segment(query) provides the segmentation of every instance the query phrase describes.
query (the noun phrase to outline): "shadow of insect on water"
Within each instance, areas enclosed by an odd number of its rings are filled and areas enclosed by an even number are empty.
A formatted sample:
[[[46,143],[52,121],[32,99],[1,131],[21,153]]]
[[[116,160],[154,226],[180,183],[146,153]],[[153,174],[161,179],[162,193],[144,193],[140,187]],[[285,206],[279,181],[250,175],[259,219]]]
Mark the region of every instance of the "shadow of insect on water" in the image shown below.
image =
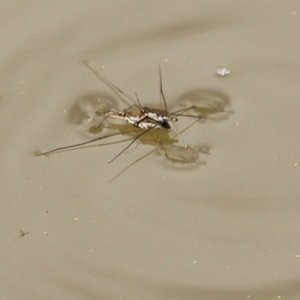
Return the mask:
[[[112,159],[108,163],[112,162],[116,159],[128,149],[137,141],[143,144],[156,146],[153,150],[135,161],[118,174],[115,178],[121,174],[134,164],[159,149],[169,162],[187,165],[197,163],[199,152],[208,153],[208,147],[192,147],[187,144],[182,137],[182,133],[199,121],[204,121],[208,119],[224,119],[229,117],[230,112],[226,110],[229,104],[228,99],[220,93],[207,90],[198,90],[184,94],[179,98],[179,106],[175,109],[169,112],[163,90],[161,72],[159,67],[160,89],[160,100],[162,108],[142,106],[136,93],[136,98],[131,97],[100,74],[87,63],[86,67],[92,71],[105,85],[109,87],[126,106],[124,110],[119,110],[114,100],[109,95],[104,95],[103,99],[99,101],[96,97],[91,97],[87,102],[87,99],[82,99],[77,108],[77,114],[73,114],[73,118],[75,118],[77,123],[81,122],[83,126],[88,127],[89,134],[97,134],[102,133],[101,136],[84,142],[57,148],[44,152],[37,152],[36,155],[38,156],[65,151],[72,149],[84,148],[89,144],[102,140],[111,138],[121,135],[126,135],[130,139],[114,142],[115,143],[130,141],[127,146]],[[179,132],[174,128],[173,123],[178,121],[180,117],[188,119],[192,119],[192,122]]]

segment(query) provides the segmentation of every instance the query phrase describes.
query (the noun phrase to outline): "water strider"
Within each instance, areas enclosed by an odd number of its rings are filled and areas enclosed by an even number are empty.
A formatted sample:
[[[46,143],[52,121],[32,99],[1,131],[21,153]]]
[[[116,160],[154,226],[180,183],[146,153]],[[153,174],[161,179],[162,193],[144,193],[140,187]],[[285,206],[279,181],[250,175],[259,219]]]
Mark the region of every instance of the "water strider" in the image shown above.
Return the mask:
[[[96,127],[101,127],[104,122],[109,118],[122,120],[126,123],[131,124],[135,129],[125,132],[110,134],[101,136],[88,141],[76,144],[60,147],[49,151],[36,153],[36,156],[45,155],[63,150],[81,146],[114,136],[122,134],[138,133],[128,145],[108,163],[113,161],[123,153],[138,139],[147,133],[162,129],[167,130],[172,130],[176,133],[176,137],[178,137],[184,148],[189,148],[183,140],[179,133],[177,133],[171,122],[177,122],[179,116],[196,118],[197,120],[202,117],[184,113],[197,107],[195,106],[191,106],[172,112],[168,111],[165,97],[163,92],[161,70],[159,67],[160,89],[160,96],[164,109],[154,108],[155,107],[142,106],[137,96],[136,99],[133,98],[102,76],[87,63],[86,62],[85,66],[89,69],[105,84],[119,97],[123,103],[127,105],[127,108],[120,111],[116,110],[102,111],[95,112],[104,118]],[[158,142],[162,148],[165,155],[168,157],[168,155],[160,141],[157,134],[155,135]]]

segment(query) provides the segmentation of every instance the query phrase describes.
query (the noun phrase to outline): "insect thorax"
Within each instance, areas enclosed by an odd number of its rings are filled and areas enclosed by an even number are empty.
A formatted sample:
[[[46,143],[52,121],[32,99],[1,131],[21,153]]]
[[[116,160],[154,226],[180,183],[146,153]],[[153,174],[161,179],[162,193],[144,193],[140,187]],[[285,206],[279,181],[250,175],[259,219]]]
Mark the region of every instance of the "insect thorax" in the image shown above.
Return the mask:
[[[177,121],[177,117],[171,114],[164,110],[157,109],[153,108],[143,107],[138,111],[130,110],[121,112],[122,116],[124,117],[125,121],[131,124],[136,127],[146,130],[153,128],[156,129],[170,129],[171,127],[170,121]]]

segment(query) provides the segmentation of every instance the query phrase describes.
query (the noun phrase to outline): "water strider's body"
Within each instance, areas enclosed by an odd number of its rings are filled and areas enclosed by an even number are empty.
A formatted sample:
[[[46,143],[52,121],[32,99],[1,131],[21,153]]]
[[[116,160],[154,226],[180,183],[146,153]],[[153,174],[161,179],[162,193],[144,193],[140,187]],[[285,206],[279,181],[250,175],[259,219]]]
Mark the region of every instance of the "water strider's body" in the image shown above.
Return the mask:
[[[111,162],[114,160],[134,143],[138,138],[152,130],[160,129],[164,129],[168,130],[173,129],[172,122],[178,121],[177,116],[189,116],[182,113],[195,107],[189,107],[172,113],[168,112],[166,102],[162,88],[162,82],[160,69],[159,68],[160,82],[160,93],[162,102],[164,106],[164,109],[153,108],[145,106],[142,107],[138,98],[135,100],[102,76],[87,63],[86,66],[88,68],[104,83],[129,107],[121,111],[105,111],[107,112],[100,111],[96,112],[98,115],[103,116],[103,119],[97,127],[99,127],[109,118],[124,120],[125,122],[130,124],[137,128],[136,130],[129,131],[126,133],[138,132],[138,134],[129,145],[122,150]],[[84,145],[106,138],[117,135],[122,133],[117,133],[96,138],[92,140],[78,144],[57,148],[50,151],[36,153],[37,156],[44,155],[59,151]],[[182,142],[183,141],[179,134],[176,134]],[[130,105],[127,100],[129,100],[134,104]],[[185,149],[187,146],[184,142]]]
[[[113,112],[109,111],[104,114],[104,118],[110,118],[123,119],[128,123],[134,126],[144,130],[155,129],[172,129],[171,121],[178,121],[177,117],[171,113],[170,113],[165,110],[155,108],[151,108],[146,106],[141,108],[138,110],[128,110],[126,109],[122,111],[118,112]]]

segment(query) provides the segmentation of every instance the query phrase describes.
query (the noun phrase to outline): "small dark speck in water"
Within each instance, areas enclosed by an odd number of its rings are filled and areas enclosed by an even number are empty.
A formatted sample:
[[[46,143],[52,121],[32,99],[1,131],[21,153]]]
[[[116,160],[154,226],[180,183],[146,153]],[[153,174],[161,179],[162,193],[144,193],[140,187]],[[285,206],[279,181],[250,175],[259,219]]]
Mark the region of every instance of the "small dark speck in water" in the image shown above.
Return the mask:
[[[29,234],[29,232],[28,231],[20,230],[19,231],[19,237],[24,237],[24,236]]]

